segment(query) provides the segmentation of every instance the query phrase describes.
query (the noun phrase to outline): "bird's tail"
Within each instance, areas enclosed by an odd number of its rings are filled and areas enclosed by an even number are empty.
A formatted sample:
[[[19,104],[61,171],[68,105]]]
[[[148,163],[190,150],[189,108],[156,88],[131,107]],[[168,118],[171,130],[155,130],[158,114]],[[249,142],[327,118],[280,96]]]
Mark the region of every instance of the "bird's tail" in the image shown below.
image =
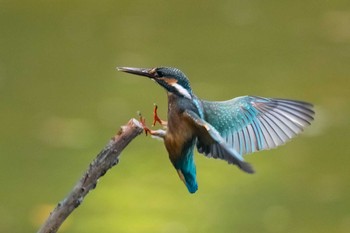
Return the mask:
[[[177,171],[180,178],[183,181],[187,188],[190,193],[195,193],[198,189],[198,185],[196,179],[195,173],[187,172],[180,169],[177,170]]]
[[[196,178],[196,167],[194,161],[193,154],[193,150],[190,154],[180,159],[174,163],[174,165],[181,180],[183,181],[187,188],[190,193],[194,193],[198,190],[198,186]]]

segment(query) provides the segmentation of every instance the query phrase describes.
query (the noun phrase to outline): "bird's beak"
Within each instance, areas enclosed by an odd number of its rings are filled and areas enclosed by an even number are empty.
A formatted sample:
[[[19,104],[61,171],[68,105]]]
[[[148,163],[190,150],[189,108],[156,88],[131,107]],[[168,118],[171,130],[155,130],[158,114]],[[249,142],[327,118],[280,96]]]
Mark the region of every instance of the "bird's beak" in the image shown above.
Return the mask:
[[[142,68],[124,67],[117,67],[117,70],[120,71],[128,73],[137,75],[144,76],[154,79],[158,77],[157,73],[155,69],[156,68]]]

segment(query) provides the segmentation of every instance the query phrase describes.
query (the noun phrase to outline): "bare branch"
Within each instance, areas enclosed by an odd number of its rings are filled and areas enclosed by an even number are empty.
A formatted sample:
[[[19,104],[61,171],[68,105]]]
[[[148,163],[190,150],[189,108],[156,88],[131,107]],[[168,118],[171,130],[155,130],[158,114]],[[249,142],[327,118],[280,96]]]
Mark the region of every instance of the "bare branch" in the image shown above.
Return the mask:
[[[96,187],[98,179],[106,173],[111,168],[118,163],[120,154],[127,145],[137,136],[142,133],[143,129],[142,125],[136,119],[131,119],[127,125],[121,127],[121,130],[115,135],[90,164],[87,170],[82,177],[73,188],[66,198],[60,202],[50,214],[48,218],[38,231],[38,233],[55,233],[68,216],[81,204],[84,198],[90,191]]]

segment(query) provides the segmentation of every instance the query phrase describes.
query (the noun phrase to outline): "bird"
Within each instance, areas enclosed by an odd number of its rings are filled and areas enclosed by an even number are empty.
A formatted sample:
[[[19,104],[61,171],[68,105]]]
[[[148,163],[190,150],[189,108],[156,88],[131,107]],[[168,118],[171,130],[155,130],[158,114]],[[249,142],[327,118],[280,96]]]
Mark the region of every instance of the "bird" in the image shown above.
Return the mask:
[[[167,94],[168,104],[167,121],[160,120],[157,113],[157,105],[155,105],[153,127],[157,122],[162,125],[163,129],[151,130],[146,126],[144,118],[140,117],[145,133],[163,140],[171,162],[190,193],[194,193],[199,189],[196,177],[196,167],[194,159],[194,149],[208,157],[223,160],[236,166],[243,171],[250,174],[255,173],[252,165],[244,160],[243,155],[274,148],[285,143],[299,134],[314,120],[313,104],[303,101],[280,98],[268,98],[257,96],[242,96],[224,101],[209,101],[198,98],[194,93],[187,77],[180,69],[169,67],[143,68],[124,67],[117,67],[118,71],[149,78],[164,88]]]

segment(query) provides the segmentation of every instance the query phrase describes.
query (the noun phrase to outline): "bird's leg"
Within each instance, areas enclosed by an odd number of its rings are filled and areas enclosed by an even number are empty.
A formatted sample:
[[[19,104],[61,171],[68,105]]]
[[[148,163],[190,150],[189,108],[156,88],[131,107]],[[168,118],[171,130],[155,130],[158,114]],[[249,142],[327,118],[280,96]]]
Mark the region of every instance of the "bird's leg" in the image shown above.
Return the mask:
[[[149,133],[152,137],[153,136],[157,138],[163,139],[165,137],[165,133],[167,133],[163,130],[151,130],[147,127],[146,123],[146,119],[142,116],[140,112],[138,114],[140,119],[140,123],[141,123],[146,135],[146,137]]]
[[[167,122],[160,119],[157,112],[158,108],[157,104],[154,104],[153,118],[153,122],[152,126],[155,126],[157,122],[163,126],[164,127],[168,126],[167,125]]]
[[[138,112],[140,122],[143,128],[146,135],[147,136],[149,132],[151,135],[151,131],[146,125],[146,119],[142,116],[141,112]]]

